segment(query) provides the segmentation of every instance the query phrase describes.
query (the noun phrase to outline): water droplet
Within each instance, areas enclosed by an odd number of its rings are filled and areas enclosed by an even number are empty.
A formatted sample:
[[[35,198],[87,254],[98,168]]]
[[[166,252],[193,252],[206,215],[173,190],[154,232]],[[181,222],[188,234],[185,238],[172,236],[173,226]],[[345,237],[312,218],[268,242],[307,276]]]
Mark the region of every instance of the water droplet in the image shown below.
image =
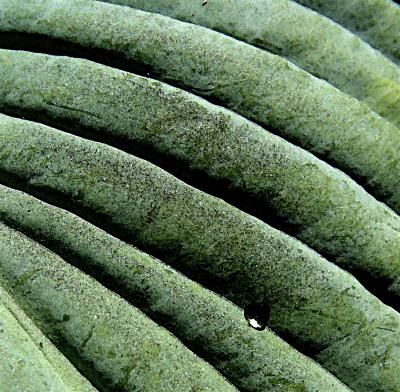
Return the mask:
[[[267,326],[270,315],[270,308],[266,305],[257,303],[253,303],[249,305],[244,309],[244,316],[249,325],[253,328],[260,331],[264,330]]]
[[[70,315],[66,314],[64,314],[62,320],[62,321],[67,322],[70,320]]]

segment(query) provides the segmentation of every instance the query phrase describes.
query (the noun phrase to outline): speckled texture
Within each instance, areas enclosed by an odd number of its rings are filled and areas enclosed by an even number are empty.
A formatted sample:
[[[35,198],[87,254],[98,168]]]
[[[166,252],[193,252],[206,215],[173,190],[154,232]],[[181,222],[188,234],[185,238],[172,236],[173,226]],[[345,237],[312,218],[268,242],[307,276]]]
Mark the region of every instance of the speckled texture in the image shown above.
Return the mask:
[[[60,258],[28,238],[0,223],[0,279],[25,311],[34,319],[44,333],[60,346],[65,353],[74,353],[72,361],[82,361],[79,365],[81,371],[87,372],[92,382],[102,390],[109,388],[118,391],[210,391],[237,391],[208,364],[197,357],[168,332],[157,325],[132,306],[88,276],[66,263]]]
[[[346,387],[308,358],[298,353],[269,330],[260,333],[249,327],[243,316],[243,310],[180,274],[156,259],[132,247],[72,214],[63,210],[42,202],[24,193],[0,186],[0,219],[45,245],[50,244],[61,255],[70,254],[72,259],[79,260],[77,266],[82,269],[91,271],[91,275],[106,281],[112,280],[116,282],[114,290],[144,311],[155,321],[164,326],[202,357],[206,359],[242,391],[313,391],[349,391]]]
[[[379,52],[373,49],[359,38],[329,19],[289,0],[213,0],[203,7],[200,1],[186,0],[106,0],[105,2],[124,5],[150,12],[156,12],[173,18],[207,27],[265,49],[288,59],[310,73],[329,82],[346,93],[366,102],[372,109],[393,122],[396,126],[400,126],[400,68]],[[343,9],[342,2],[340,6],[334,1],[333,9]],[[395,33],[390,30],[388,35],[393,39]],[[330,7],[332,2],[324,1]],[[400,44],[400,28],[398,38]],[[398,23],[400,27],[400,17]]]
[[[397,288],[400,275],[400,218],[370,196],[346,176],[304,151],[235,114],[168,85],[83,60],[12,51],[0,51],[0,108],[16,107],[23,116],[26,111],[40,111],[57,122],[68,120],[76,124],[78,133],[80,125],[138,142],[156,149],[167,157],[172,156],[184,160],[189,167],[203,170],[216,179],[228,179],[239,188],[259,197],[268,208],[274,209],[276,213],[295,225],[297,237],[318,251],[330,255],[335,262],[347,268],[363,272],[372,278],[383,278],[389,289],[399,295]]]
[[[6,291],[0,285],[0,390],[11,392],[36,392],[40,391],[63,392],[96,392],[95,388],[88,383],[53,345],[37,328],[18,306]]]
[[[95,47],[118,52],[127,58],[148,66],[164,80],[177,83],[200,94],[217,100],[235,111],[266,126],[270,126],[287,138],[325,157],[350,173],[365,178],[373,192],[383,198],[394,208],[400,209],[400,133],[398,129],[355,99],[341,92],[327,83],[314,77],[282,58],[202,27],[178,21],[159,15],[144,12],[125,7],[87,0],[0,0],[0,30],[43,34],[89,47]]]
[[[302,4],[328,16],[349,29],[357,33],[373,46],[394,59],[395,61],[400,62],[400,6],[391,0],[331,0],[327,1],[323,0],[297,0],[297,2]]]
[[[0,169],[24,179],[33,187],[60,191],[77,203],[101,214],[124,230],[133,241],[165,253],[165,261],[201,281],[211,285],[211,276],[215,283],[212,288],[242,306],[254,301],[262,301],[271,304],[271,328],[294,338],[298,344],[306,344],[313,349],[315,358],[342,380],[361,391],[395,391],[399,389],[400,315],[367,292],[353,277],[322,258],[299,242],[219,200],[190,187],[153,165],[108,146],[92,142],[30,122],[2,116],[0,132]]]

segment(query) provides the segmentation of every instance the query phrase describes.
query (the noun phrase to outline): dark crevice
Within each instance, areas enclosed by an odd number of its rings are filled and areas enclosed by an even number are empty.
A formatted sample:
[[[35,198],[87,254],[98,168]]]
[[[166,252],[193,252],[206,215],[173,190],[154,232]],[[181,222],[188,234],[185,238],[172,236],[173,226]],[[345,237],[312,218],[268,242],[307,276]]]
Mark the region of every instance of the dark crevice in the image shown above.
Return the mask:
[[[233,110],[222,101],[215,97],[208,95],[206,91],[200,91],[189,87],[175,80],[163,78],[162,73],[148,65],[127,58],[122,54],[116,51],[90,47],[85,47],[60,39],[41,34],[32,34],[16,32],[0,32],[0,48],[18,50],[22,50],[53,55],[74,57],[87,59],[101,64],[136,74],[152,78],[169,84],[173,86],[203,97],[211,103]],[[385,203],[385,196],[379,188],[368,183],[368,178],[358,175],[349,167],[340,166],[327,156],[314,151],[311,148],[309,151],[318,158],[326,162],[332,167],[344,172],[360,185],[365,188],[368,192],[372,193],[377,200]],[[266,126],[251,118],[252,122],[266,129],[271,133],[280,137],[290,143],[303,149],[307,149],[301,146],[300,141],[295,138],[289,139],[277,128],[270,126]]]
[[[275,209],[271,207],[259,196],[234,186],[229,179],[211,177],[205,171],[191,168],[189,162],[159,151],[151,145],[132,140],[116,135],[108,133],[107,130],[97,130],[83,126],[75,121],[64,118],[53,118],[44,111],[32,111],[24,110],[14,107],[0,105],[0,111],[8,115],[41,123],[80,137],[103,143],[150,162],[163,169],[184,182],[208,194],[219,198],[241,210],[294,237],[299,230],[297,226],[291,224],[284,218],[278,215]]]
[[[167,171],[182,181],[208,194],[222,199],[237,208],[259,219],[277,229],[296,238],[299,231],[298,226],[292,224],[277,214],[277,212],[258,196],[233,186],[230,180],[212,178],[203,171],[190,168],[190,163],[157,151],[153,146],[129,140],[125,138],[110,134],[105,131],[98,131],[81,125],[68,119],[53,119],[43,111],[27,111],[12,107],[2,107],[1,110],[6,114],[17,117],[23,117],[30,120],[39,122],[76,135],[112,146],[133,155],[146,160]],[[363,271],[346,266],[348,271],[360,281],[369,291],[385,303],[395,309],[400,310],[398,296],[386,290],[392,282],[383,278],[373,278]],[[327,260],[335,263],[335,259],[332,255],[316,250]],[[116,237],[121,238],[122,231],[115,227]],[[125,238],[128,243],[130,240]]]
[[[41,237],[37,232],[27,227],[23,227],[10,216],[6,217],[0,214],[0,221],[17,230],[61,257],[68,263],[94,278],[105,287],[119,295],[134,306],[142,311],[157,324],[165,328],[183,342],[187,348],[212,365],[216,361],[226,361],[232,358],[224,357],[219,353],[214,352],[208,347],[204,348],[202,340],[188,340],[186,334],[175,327],[171,317],[159,311],[151,309],[151,304],[146,296],[142,291],[127,287],[120,278],[114,276],[92,263],[90,259],[82,257],[79,253],[75,252],[61,242],[54,239]],[[108,223],[101,228],[123,239],[122,230],[115,226],[110,226],[108,220],[93,212],[80,215],[78,211],[82,212],[82,208],[65,199],[64,195],[57,195],[56,199],[49,195],[45,189],[40,190],[31,187],[23,180],[0,170],[0,183],[7,186],[24,191],[36,197],[40,200],[56,205],[70,211],[83,218],[100,227],[96,222]],[[54,342],[63,354],[68,357],[81,373],[90,380],[96,380],[95,386],[102,389],[108,382],[95,373],[90,363],[82,362],[77,352],[58,336]],[[280,337],[307,356],[314,357],[322,350],[313,346],[312,342],[306,343],[301,342],[291,335],[284,333],[279,333]],[[193,276],[187,275],[193,279],[196,279],[205,286],[210,283],[208,289],[218,287],[221,283],[219,279],[212,281],[208,275],[203,279],[199,279],[199,275]],[[230,379],[229,375],[225,375],[233,384],[237,386],[234,380]],[[245,315],[242,323],[246,323]],[[180,270],[184,275],[187,271]],[[125,241],[128,242],[128,236]]]
[[[12,295],[16,288],[12,285],[6,283],[8,291],[18,305],[35,325],[71,363],[90,383],[100,391],[107,391],[112,384],[112,380],[108,379],[95,369],[93,362],[83,359],[78,350],[67,341],[63,336],[63,334],[57,331],[57,326],[51,328],[55,323],[54,318],[50,311],[46,311],[42,310],[41,314],[38,316],[33,309],[32,304],[23,300],[27,294],[17,289],[16,295]],[[113,387],[112,391],[119,392],[123,392],[123,390]]]
[[[0,169],[0,184],[4,185],[11,188],[25,192],[45,202],[66,210],[71,212],[85,220],[117,237],[126,242],[132,242],[132,238],[127,232],[111,222],[108,216],[97,212],[92,211],[76,202],[68,196],[59,191],[52,189],[53,188],[31,186],[26,179]]]
[[[171,246],[170,250],[164,248],[160,249],[156,247],[147,246],[142,243],[138,243],[123,229],[110,221],[109,217],[93,211],[80,205],[67,196],[52,189],[34,187],[27,183],[25,179],[19,178],[15,175],[0,170],[0,183],[9,187],[23,191],[41,200],[71,212],[120,239],[121,239],[158,258],[165,261],[184,274],[215,292],[220,292],[220,287],[225,283],[206,272],[186,270],[179,261],[182,256],[179,250]],[[41,239],[35,233],[25,230],[25,234],[41,243],[63,257],[66,261],[99,280],[107,288],[118,293],[135,306],[143,310],[148,316],[161,325],[170,330],[170,320],[166,315],[156,314],[152,312],[146,299],[141,293],[121,289],[121,282],[116,279],[106,272],[92,266],[89,262],[70,250],[65,248],[59,243]],[[367,289],[393,307],[398,309],[398,301],[386,291],[387,283],[360,274],[362,280]],[[279,336],[302,353],[314,358],[319,354],[320,348],[314,346],[312,342],[304,342],[285,332],[279,330]],[[180,335],[174,331],[177,337],[181,339],[191,350],[198,351],[201,344],[187,342],[184,336]],[[22,231],[15,222],[8,220],[8,224]],[[212,360],[207,352],[201,352],[205,360]],[[243,308],[246,307],[251,301],[236,304]],[[1,215],[0,219],[5,220]]]
[[[161,79],[160,74],[155,73],[150,67],[128,59],[123,55],[116,51],[90,47],[86,47],[56,38],[50,38],[48,35],[40,34],[16,33],[12,32],[0,32],[0,48],[5,49],[20,50],[59,56],[66,56],[87,59],[105,65],[122,70],[144,76],[150,76],[155,79]]]
[[[40,237],[35,231],[20,226],[17,221],[0,213],[0,221],[20,232],[62,257],[68,263],[94,278],[105,287],[118,294],[134,306],[140,309],[151,319],[168,330],[179,339],[191,350],[206,361],[211,362],[215,357],[207,351],[202,349],[202,342],[189,342],[184,335],[171,328],[171,320],[168,315],[152,311],[147,298],[142,292],[127,289],[119,279],[100,269],[77,253],[66,247],[58,241]],[[60,192],[45,188],[37,188],[32,186],[24,179],[0,169],[0,184],[25,192],[38,199],[73,213],[83,219],[118,238],[139,248],[145,252],[161,259],[163,255],[168,259],[169,253],[144,246],[137,243],[127,234],[125,230],[110,222],[108,216],[89,210],[76,203]],[[96,372],[92,363],[86,362],[81,359],[78,352],[57,334],[50,336],[59,350],[69,359],[78,370],[100,390],[108,390],[103,388],[110,383]],[[216,288],[221,286],[221,280],[208,276],[203,279],[196,279],[201,283]],[[200,278],[198,274],[191,276],[189,272],[188,277],[192,279]],[[119,392],[120,390],[113,387],[113,391]],[[189,271],[181,270],[182,275]]]
[[[0,220],[10,227],[25,235],[61,257],[66,262],[94,278],[106,288],[118,294],[128,302],[145,313],[147,317],[166,329],[173,335],[183,342],[184,345],[204,360],[214,366],[215,361],[222,362],[232,360],[230,357],[214,351],[208,347],[204,347],[204,343],[201,339],[189,340],[185,332],[176,327],[174,320],[167,314],[159,310],[152,310],[151,303],[145,292],[139,288],[130,287],[126,284],[123,279],[108,272],[103,268],[99,266],[89,257],[84,257],[78,252],[74,251],[64,243],[56,239],[42,236],[36,231],[26,226],[22,227],[12,216],[2,216],[0,212]],[[74,359],[74,364],[88,379],[96,381],[95,387],[104,387],[108,381],[101,381],[101,379],[92,369],[91,363],[86,363],[79,359],[79,354],[64,340],[58,334],[55,338],[55,342],[57,346],[70,360]],[[92,335],[94,328],[93,328],[82,345],[83,348]],[[225,374],[229,381],[238,387],[229,374]],[[64,315],[63,321],[69,321],[69,316]],[[243,318],[243,323],[246,323],[245,318]]]
[[[22,112],[15,108],[5,108],[5,113],[38,121],[87,138],[108,144],[149,161],[163,168],[182,180],[207,193],[221,198],[242,210],[291,235],[296,236],[297,229],[279,216],[255,195],[233,188],[230,181],[212,179],[205,173],[198,170],[188,169],[188,164],[173,157],[161,154],[148,145],[141,145],[136,142],[129,142],[125,139],[90,129],[85,129],[65,119],[54,121],[41,112]],[[4,48],[26,50],[57,55],[65,55],[84,58],[127,71],[161,80],[160,75],[154,72],[149,68],[126,59],[119,53],[91,48],[83,48],[77,45],[39,35],[29,34],[9,34],[1,33],[0,38],[0,46]],[[90,211],[71,200],[66,196],[51,189],[38,189],[29,185],[24,180],[0,171],[0,178],[4,184],[27,192],[47,202],[68,210],[119,238],[138,247],[147,252],[161,259],[173,260],[181,257],[179,250],[170,249],[170,251],[147,247],[137,243],[127,232],[111,222],[108,217]],[[388,305],[398,310],[400,306],[397,297],[386,290],[390,282],[380,279],[373,279],[362,271],[350,270],[352,274],[363,283],[366,288]],[[217,292],[222,282],[206,274],[197,273],[192,277],[187,271],[180,271]],[[316,350],[298,342],[291,337],[280,335],[307,355],[315,356]],[[367,181],[362,178],[351,175],[356,180],[368,190]],[[208,95],[206,99],[213,103],[222,104]],[[187,88],[169,80],[168,83],[187,90]],[[337,168],[336,164],[319,155],[333,167]],[[321,254],[329,260],[334,261],[330,255]],[[280,136],[278,130],[267,129]],[[110,288],[115,289],[112,282]],[[248,304],[239,304],[244,306]]]
[[[151,255],[164,261],[191,279],[196,281],[213,291],[220,293],[224,284],[229,285],[229,281],[214,277],[206,270],[198,268],[195,271],[190,268],[185,268],[185,263],[181,260],[185,258],[185,252],[183,252],[178,244],[172,244],[159,247],[156,245],[150,246],[137,240],[132,233],[112,221],[109,216],[81,205],[78,200],[75,200],[68,195],[48,187],[40,187],[32,186],[26,179],[0,169],[0,184],[25,192],[45,202],[66,210],[80,217],[117,238],[130,244]],[[236,303],[243,308],[248,303]],[[0,215],[0,219],[5,218]]]
[[[52,337],[50,335],[50,339],[57,348],[71,363],[97,390],[102,391],[124,392],[125,389],[113,384],[112,380],[107,378],[100,372],[96,370],[95,363],[92,361],[84,360],[82,356],[79,353],[79,351],[69,344],[67,340],[60,335]]]
[[[43,201],[73,213],[112,235],[167,263],[189,278],[201,284],[211,290],[222,295],[221,288],[230,283],[215,277],[206,271],[186,269],[183,263],[178,261],[185,256],[172,243],[170,249],[153,247],[136,241],[126,230],[111,222],[108,216],[96,212],[82,206],[67,196],[58,191],[48,188],[38,188],[28,184],[26,180],[0,169],[0,184],[25,192]],[[61,247],[59,243],[41,239],[34,233],[16,228],[36,240],[63,257],[68,262],[96,278],[112,291],[119,292],[134,305],[145,310],[148,305],[143,295],[121,291],[121,281],[117,281],[108,274],[95,268],[71,251]],[[281,338],[306,355],[314,358],[320,352],[320,348],[313,346],[312,342],[306,343],[289,334],[279,332]],[[243,299],[234,302],[234,298],[228,298],[243,309],[252,302],[252,298]],[[156,320],[168,329],[170,320],[165,315]],[[16,223],[0,215],[0,219],[12,226]],[[189,344],[188,348],[196,348]],[[208,359],[205,352],[203,358]],[[246,322],[244,316],[242,322]],[[153,316],[149,313],[150,319]]]

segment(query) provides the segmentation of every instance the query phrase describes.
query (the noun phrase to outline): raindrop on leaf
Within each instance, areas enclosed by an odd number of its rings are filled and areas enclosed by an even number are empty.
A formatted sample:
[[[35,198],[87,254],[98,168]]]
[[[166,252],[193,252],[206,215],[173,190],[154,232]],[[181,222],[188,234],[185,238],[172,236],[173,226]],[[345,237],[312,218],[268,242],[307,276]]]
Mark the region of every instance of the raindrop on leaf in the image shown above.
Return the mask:
[[[253,303],[249,305],[244,309],[244,316],[249,325],[250,326],[255,329],[261,331],[265,329],[268,323],[270,315],[270,309],[268,305],[256,303]]]

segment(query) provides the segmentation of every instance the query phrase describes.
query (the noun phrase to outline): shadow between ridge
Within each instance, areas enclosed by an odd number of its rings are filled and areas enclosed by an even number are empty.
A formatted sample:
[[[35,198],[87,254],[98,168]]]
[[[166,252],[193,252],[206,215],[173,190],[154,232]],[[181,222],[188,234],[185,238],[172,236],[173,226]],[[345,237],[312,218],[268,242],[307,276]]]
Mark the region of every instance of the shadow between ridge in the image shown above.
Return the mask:
[[[46,187],[37,188],[31,185],[24,179],[0,169],[0,184],[25,192],[43,201],[73,213],[83,219],[114,236],[163,261],[183,274],[207,288],[217,293],[221,294],[220,288],[225,282],[221,279],[213,276],[205,270],[200,270],[192,271],[185,268],[178,268],[183,264],[179,262],[184,256],[180,249],[173,245],[170,249],[148,246],[142,243],[138,243],[136,239],[116,224],[111,221],[108,216],[94,211],[79,204],[76,199],[74,200],[58,191]],[[117,287],[118,282],[106,275],[100,271],[96,271],[89,266],[83,267],[81,263],[88,264],[87,262],[79,258],[74,260],[75,255],[71,252],[66,252],[55,242],[44,241],[32,232],[18,228],[13,220],[5,219],[0,213],[0,219],[43,245],[66,259],[66,261],[93,276],[108,288],[117,292],[122,290]],[[306,343],[300,341],[295,337],[285,333],[279,332],[279,336],[288,343],[307,356],[315,357],[320,351],[319,347],[314,347],[311,341]],[[253,298],[248,298],[240,303],[237,300],[235,304],[242,308],[244,308],[253,302]],[[145,302],[143,297],[135,299],[132,303],[141,306],[145,306]],[[159,321],[165,323],[168,330],[168,328],[168,318]],[[126,293],[128,301],[132,299],[131,294]],[[242,322],[246,322],[244,318]]]
[[[14,32],[0,32],[0,48],[4,49],[28,51],[52,55],[75,57],[85,59],[118,69],[154,79],[160,81],[202,97],[211,103],[228,109],[234,111],[232,107],[226,106],[226,103],[216,98],[211,96],[205,91],[190,88],[174,80],[162,77],[162,73],[154,69],[149,65],[142,64],[131,59],[127,59],[124,55],[116,51],[92,47],[86,47],[57,38],[52,38],[43,34],[33,34]],[[325,156],[314,151],[302,147],[298,138],[293,138],[289,139],[283,135],[278,128],[261,124],[253,119],[249,119],[254,123],[294,145],[308,151],[331,166],[345,173],[374,196],[380,202],[385,203],[383,194],[378,188],[368,183],[368,178],[355,174],[350,167],[338,166],[338,164]]]
[[[71,120],[61,118],[53,119],[43,111],[29,111],[7,106],[0,109],[9,116],[20,117],[47,125],[74,135],[98,142],[103,143],[150,162],[168,172],[184,182],[208,194],[221,199],[244,212],[257,218],[271,226],[297,239],[299,228],[284,218],[278,215],[276,211],[257,195],[234,186],[229,179],[217,179],[210,176],[204,171],[190,168],[190,163],[158,151],[151,145],[137,142],[116,135],[110,134],[105,131],[84,127]],[[386,304],[400,312],[400,305],[397,296],[385,289],[393,282],[383,278],[372,278],[362,270],[346,266],[346,270],[354,276],[373,294]],[[118,227],[106,229],[125,241],[130,242],[132,238],[123,238],[123,233]],[[317,251],[322,257],[335,264],[335,257],[327,253]],[[96,225],[104,224],[107,219],[102,217]],[[33,194],[36,190],[31,187],[28,192]],[[48,198],[50,205],[53,201],[52,196]],[[81,210],[78,215],[85,212]]]

